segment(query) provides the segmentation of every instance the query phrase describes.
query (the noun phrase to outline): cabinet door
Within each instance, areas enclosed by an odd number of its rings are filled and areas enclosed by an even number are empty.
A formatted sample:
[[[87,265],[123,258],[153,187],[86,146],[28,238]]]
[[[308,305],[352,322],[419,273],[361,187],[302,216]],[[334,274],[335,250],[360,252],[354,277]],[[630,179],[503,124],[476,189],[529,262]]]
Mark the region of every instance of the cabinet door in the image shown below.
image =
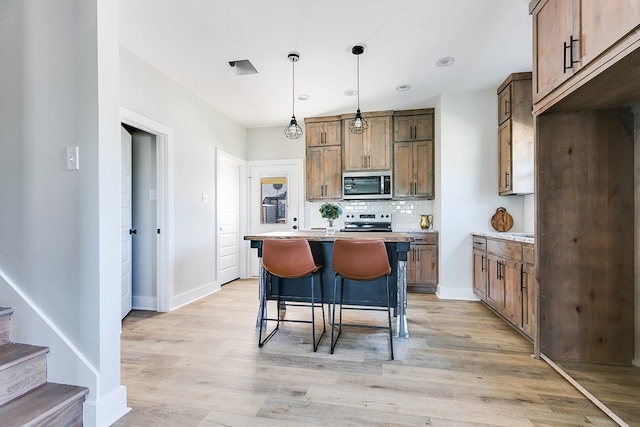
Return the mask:
[[[331,121],[324,122],[324,145],[342,145],[342,120],[335,120]]]
[[[574,30],[574,7],[580,7],[573,4],[580,0],[548,0],[533,12],[534,76],[534,103],[539,100],[571,76],[574,72],[572,68],[565,70],[565,65],[569,65],[569,53],[564,46],[570,44],[570,37],[579,38],[579,32]],[[577,60],[578,48],[574,43],[574,60]]]
[[[473,268],[474,276],[473,287],[474,293],[476,293],[480,298],[484,300],[486,296],[487,282],[487,257],[486,252],[481,251],[474,249],[473,252]]]
[[[342,147],[338,145],[339,146],[328,146],[323,149],[323,175],[322,179],[324,186],[324,199],[342,199]]]
[[[434,199],[434,145],[432,140],[427,141],[413,142],[413,173],[415,181],[414,186],[414,196],[421,198]]]
[[[344,171],[355,171],[366,170],[366,156],[368,153],[367,147],[365,146],[366,142],[365,135],[369,130],[362,134],[357,134],[351,133],[348,129],[347,123],[343,126],[344,140],[344,151],[343,153]]]
[[[503,261],[500,257],[488,254],[487,257],[488,263],[487,261],[488,268],[487,275],[488,279],[486,295],[486,299],[487,303],[500,312],[502,312],[504,305],[504,280],[503,276],[504,272]]]
[[[307,149],[306,156],[306,200],[340,199],[342,194],[341,183],[341,146],[330,146],[328,147],[312,147]]]
[[[417,249],[417,245],[412,245],[407,256],[408,256],[406,268],[407,270],[406,275],[407,285],[418,285],[420,284],[417,277],[418,260]]]
[[[418,271],[419,271],[417,280],[422,284],[429,285],[437,285],[438,281],[437,250],[437,245],[416,245],[415,247],[418,258]]]
[[[504,307],[501,313],[507,320],[511,321],[513,325],[521,325],[521,312],[522,308],[521,299],[521,280],[522,264],[508,259],[503,259],[502,273],[504,284]]]
[[[414,115],[414,140],[433,140],[433,114]]]
[[[581,32],[580,40],[581,56],[581,66],[584,66],[619,40],[636,27],[640,21],[640,8],[637,0],[581,0],[580,16]]]
[[[499,117],[498,124],[502,124],[503,122],[511,117],[512,88],[512,85],[507,85],[500,93],[498,96],[499,110]]]
[[[511,135],[511,121],[509,120],[500,125],[498,130],[499,150],[499,194],[510,194],[512,190],[512,168]]]
[[[413,116],[408,115],[404,116],[394,116],[394,134],[393,138],[394,142],[404,142],[413,140],[413,129],[414,125]]]
[[[321,122],[317,122],[313,123],[307,123],[305,126],[305,141],[307,147],[314,147],[323,145],[324,141],[324,124]]]
[[[364,133],[366,142],[367,153],[366,154],[365,165],[367,169],[376,170],[389,170],[392,168],[391,157],[391,116],[385,116],[383,117],[372,117],[368,119],[369,129]]]
[[[537,302],[537,290],[533,266],[528,264],[523,264],[522,285],[522,323],[521,323],[523,332],[531,338],[533,338],[536,325],[536,316],[535,309]]]
[[[405,197],[413,196],[413,185],[414,181],[413,172],[413,143],[409,142],[396,143],[394,144],[394,156],[393,179],[394,191],[393,196],[398,198]]]

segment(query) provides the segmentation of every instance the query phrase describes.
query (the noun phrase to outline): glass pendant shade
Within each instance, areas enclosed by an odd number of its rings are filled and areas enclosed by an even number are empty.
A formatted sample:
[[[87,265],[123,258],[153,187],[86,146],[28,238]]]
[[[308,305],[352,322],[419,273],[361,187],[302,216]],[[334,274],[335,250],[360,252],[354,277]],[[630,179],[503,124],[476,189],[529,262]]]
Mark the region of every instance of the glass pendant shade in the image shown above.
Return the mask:
[[[365,132],[368,128],[368,124],[362,116],[359,106],[359,95],[360,91],[359,86],[359,55],[364,52],[364,46],[357,45],[352,47],[352,53],[356,55],[357,61],[357,110],[355,115],[353,119],[349,121],[348,126],[350,132],[356,134],[361,134]]]
[[[288,54],[288,58],[292,63],[292,116],[291,120],[288,125],[284,129],[284,133],[287,138],[292,139],[297,139],[302,136],[303,132],[300,126],[299,126],[295,117],[295,108],[294,110],[295,102],[295,64],[299,59],[300,56],[298,52],[293,51]]]

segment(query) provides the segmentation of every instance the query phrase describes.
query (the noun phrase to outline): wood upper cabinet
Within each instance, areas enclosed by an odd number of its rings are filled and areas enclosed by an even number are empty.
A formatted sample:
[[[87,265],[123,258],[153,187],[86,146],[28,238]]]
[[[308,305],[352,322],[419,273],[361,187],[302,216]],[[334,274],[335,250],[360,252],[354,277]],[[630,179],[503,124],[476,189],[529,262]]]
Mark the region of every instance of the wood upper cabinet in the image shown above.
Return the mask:
[[[355,134],[350,132],[348,128],[348,122],[352,119],[352,115],[343,115],[344,158],[344,171],[351,171],[376,170],[390,170],[392,166],[391,147],[391,112],[362,113],[368,124],[368,128],[363,134]]]
[[[511,74],[498,88],[499,118],[498,136],[499,152],[499,179],[498,186],[500,195],[531,194],[534,190],[534,156],[531,72]]]
[[[533,17],[534,83],[533,89],[534,95],[533,100],[535,104],[541,104],[535,109],[546,108],[578,87],[575,83],[583,79],[590,79],[623,57],[618,54],[640,39],[640,34],[633,32],[640,21],[640,9],[636,0],[618,0],[614,1],[596,0],[533,0],[530,4],[530,11]],[[541,102],[547,95],[552,95],[548,100]],[[562,90],[554,93],[562,85]]]
[[[415,198],[434,199],[434,167],[434,150],[433,141],[418,141],[416,142],[406,142],[394,143],[394,198]]]
[[[414,110],[398,111],[394,112],[393,129],[393,138],[394,142],[402,142],[422,140],[433,140],[433,109],[423,109],[421,110]]]
[[[305,139],[307,147],[320,146],[326,146],[341,145],[342,129],[342,122],[340,116],[331,116],[329,117],[322,117],[305,119]]]
[[[310,201],[319,200],[336,200],[342,198],[342,190],[341,186],[342,174],[342,151],[341,146],[314,147],[306,148],[306,199]]]
[[[433,109],[394,111],[394,162],[393,166],[394,176],[394,198],[434,199],[434,142],[433,138],[434,132]]]
[[[431,293],[435,292],[438,282],[438,233],[433,232],[427,233],[422,232],[420,233],[411,233],[414,238],[408,255],[407,266],[407,286],[409,291],[416,292],[424,292]]]

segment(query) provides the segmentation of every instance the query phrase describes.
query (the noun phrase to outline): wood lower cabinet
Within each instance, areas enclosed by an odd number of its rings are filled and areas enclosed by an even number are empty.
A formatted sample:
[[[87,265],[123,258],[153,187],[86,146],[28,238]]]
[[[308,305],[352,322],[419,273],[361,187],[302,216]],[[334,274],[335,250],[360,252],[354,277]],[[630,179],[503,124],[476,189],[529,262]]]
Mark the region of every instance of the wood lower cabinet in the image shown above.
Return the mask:
[[[387,170],[391,170],[392,166],[391,139],[392,126],[391,117],[391,112],[376,112],[372,113],[362,113],[368,124],[368,128],[363,134],[355,134],[350,132],[348,126],[348,122],[353,118],[352,115],[347,116],[343,115],[344,169],[346,171]]]
[[[341,199],[342,195],[341,180],[342,182],[342,163],[341,165],[342,151],[341,146],[328,146],[326,147],[311,147],[306,149],[306,197],[308,201],[323,200],[334,200]]]
[[[474,292],[483,300],[486,298],[488,282],[488,263],[486,249],[486,238],[482,237],[473,236],[473,275],[474,273],[473,288]]]
[[[533,261],[533,245],[526,243],[482,236],[473,236],[474,291],[484,302],[509,323],[528,337],[533,339],[535,330],[537,295]]]
[[[407,267],[407,287],[408,291],[412,292],[435,293],[438,282],[438,232],[419,233],[411,233],[414,239],[412,243],[408,254]]]

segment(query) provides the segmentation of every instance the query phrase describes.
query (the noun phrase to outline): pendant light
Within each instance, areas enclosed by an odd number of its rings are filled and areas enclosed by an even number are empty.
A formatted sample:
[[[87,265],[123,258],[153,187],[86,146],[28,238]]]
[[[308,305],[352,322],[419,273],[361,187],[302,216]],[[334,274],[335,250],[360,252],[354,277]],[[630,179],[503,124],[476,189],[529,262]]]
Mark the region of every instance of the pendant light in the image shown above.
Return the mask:
[[[299,59],[300,56],[298,52],[293,51],[288,54],[288,58],[292,63],[292,117],[290,123],[285,127],[284,132],[286,137],[290,139],[297,139],[301,137],[303,133],[302,129],[298,124],[295,117],[295,111],[294,107],[295,103],[295,64]]]
[[[352,49],[352,53],[356,55],[357,61],[357,110],[354,118],[350,121],[348,125],[350,132],[357,134],[361,134],[365,132],[368,128],[368,124],[362,116],[360,109],[359,102],[359,57],[364,51],[364,47],[360,45],[355,45]]]

